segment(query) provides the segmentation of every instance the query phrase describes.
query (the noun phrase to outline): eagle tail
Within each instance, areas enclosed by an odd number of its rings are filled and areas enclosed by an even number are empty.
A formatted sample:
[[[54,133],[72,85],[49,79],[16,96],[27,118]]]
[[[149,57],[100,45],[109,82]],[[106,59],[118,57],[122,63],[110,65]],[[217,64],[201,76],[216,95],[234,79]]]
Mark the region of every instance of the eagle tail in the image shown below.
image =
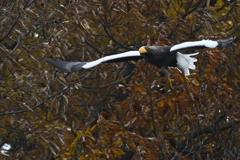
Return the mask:
[[[197,59],[195,58],[190,57],[193,56],[194,56],[200,53],[196,52],[198,53],[186,54],[182,54],[179,52],[177,52],[177,67],[182,73],[186,75],[190,75],[189,68],[191,69],[195,69],[196,67],[194,63],[195,62],[197,62]]]

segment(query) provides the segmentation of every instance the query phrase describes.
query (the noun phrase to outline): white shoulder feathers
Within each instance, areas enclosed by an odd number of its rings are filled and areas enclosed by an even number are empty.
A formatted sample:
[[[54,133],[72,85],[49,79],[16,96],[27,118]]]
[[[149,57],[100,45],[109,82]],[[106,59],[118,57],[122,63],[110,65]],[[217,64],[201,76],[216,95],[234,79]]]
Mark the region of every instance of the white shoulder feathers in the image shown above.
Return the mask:
[[[140,54],[139,51],[127,51],[129,52],[119,53],[121,54],[112,55],[101,58],[94,61],[89,62],[86,64],[82,66],[82,68],[87,69],[91,68],[100,64],[101,63],[112,60],[121,58],[126,57],[133,57],[138,56],[139,58]]]
[[[193,47],[199,47],[197,46],[201,47],[214,48],[218,46],[218,42],[217,41],[207,40],[201,40],[203,41],[198,41],[186,42],[175,45],[170,49],[170,52],[178,50],[185,49]]]

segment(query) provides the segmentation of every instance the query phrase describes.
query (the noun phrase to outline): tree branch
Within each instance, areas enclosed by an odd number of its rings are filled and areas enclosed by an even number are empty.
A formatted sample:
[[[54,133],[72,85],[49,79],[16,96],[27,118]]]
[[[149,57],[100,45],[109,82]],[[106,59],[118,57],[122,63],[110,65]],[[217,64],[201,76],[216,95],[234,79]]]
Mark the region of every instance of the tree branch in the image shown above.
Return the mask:
[[[228,129],[232,127],[237,124],[239,123],[236,121],[234,121],[226,125],[222,126],[218,128],[214,125],[209,126],[202,129],[199,129],[191,134],[184,140],[181,143],[177,149],[180,152],[182,152],[186,146],[188,141],[193,138],[195,138],[201,135],[205,134],[212,133],[220,131],[223,131]]]

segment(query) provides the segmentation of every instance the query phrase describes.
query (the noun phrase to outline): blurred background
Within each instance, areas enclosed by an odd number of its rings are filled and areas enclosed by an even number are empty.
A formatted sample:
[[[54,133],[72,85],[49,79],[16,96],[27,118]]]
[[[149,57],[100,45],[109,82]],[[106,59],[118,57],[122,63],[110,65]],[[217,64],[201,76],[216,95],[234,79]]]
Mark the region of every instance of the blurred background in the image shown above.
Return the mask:
[[[163,159],[238,159],[240,143],[239,128],[240,104],[239,100],[240,82],[240,67],[239,42],[234,43],[226,49],[208,49],[187,51],[182,53],[192,53],[199,52],[196,71],[191,69],[190,84],[185,84],[180,72],[175,69],[171,70],[173,89],[167,91],[165,78],[159,69],[143,60],[117,63],[105,63],[91,69],[76,73],[66,74],[47,64],[44,60],[83,61],[91,61],[109,55],[135,50],[142,46],[156,45],[160,46],[177,44],[182,42],[206,39],[217,40],[239,36],[240,22],[240,3],[236,0],[123,0],[18,0],[1,0],[0,5],[0,136],[1,159],[112,159],[116,160]]]

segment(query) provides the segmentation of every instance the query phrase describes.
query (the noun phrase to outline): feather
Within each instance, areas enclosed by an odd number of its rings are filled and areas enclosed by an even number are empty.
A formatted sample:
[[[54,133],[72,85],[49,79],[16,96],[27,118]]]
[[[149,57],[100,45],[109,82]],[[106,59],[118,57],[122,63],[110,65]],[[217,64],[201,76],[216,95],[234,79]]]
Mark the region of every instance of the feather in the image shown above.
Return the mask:
[[[190,57],[190,56],[194,56],[200,53],[196,52],[198,53],[188,54],[182,54],[179,52],[177,52],[177,67],[182,73],[186,75],[190,75],[189,68],[191,69],[195,69],[197,67],[194,64],[194,62],[197,62],[197,59],[195,58]]]

